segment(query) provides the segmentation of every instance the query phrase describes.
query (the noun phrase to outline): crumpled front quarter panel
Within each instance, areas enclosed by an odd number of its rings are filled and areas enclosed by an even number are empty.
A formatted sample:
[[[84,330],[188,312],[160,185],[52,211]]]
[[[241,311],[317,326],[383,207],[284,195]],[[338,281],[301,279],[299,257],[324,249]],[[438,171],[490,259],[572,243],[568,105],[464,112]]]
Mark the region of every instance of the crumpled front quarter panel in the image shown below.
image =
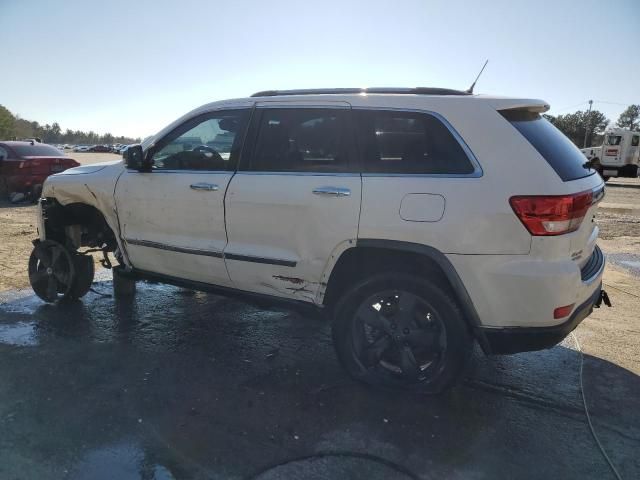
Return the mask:
[[[106,166],[92,173],[74,173],[73,169],[48,177],[43,186],[42,196],[46,198],[54,198],[63,206],[78,203],[86,204],[97,208],[103,215],[108,225],[116,235],[116,239],[120,245],[120,233],[114,196],[115,186],[118,178],[124,171],[124,166],[121,162]]]

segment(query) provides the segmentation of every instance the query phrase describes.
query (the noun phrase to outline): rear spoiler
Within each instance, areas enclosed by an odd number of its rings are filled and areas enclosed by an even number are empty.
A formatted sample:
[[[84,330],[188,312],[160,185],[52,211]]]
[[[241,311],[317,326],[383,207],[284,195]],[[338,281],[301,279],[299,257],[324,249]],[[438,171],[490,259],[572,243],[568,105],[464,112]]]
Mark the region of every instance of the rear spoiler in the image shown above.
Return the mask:
[[[499,111],[506,110],[524,110],[537,113],[544,113],[550,109],[550,105],[543,100],[537,99],[527,99],[507,98],[493,97],[488,100],[492,107]],[[482,97],[479,94],[478,97]]]

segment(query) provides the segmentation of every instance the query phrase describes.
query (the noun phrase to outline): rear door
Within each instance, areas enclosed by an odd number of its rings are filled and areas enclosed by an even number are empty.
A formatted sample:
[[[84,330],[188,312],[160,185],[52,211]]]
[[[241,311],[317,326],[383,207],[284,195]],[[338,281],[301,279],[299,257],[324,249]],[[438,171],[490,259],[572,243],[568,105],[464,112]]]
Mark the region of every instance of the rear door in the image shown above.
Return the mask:
[[[610,133],[605,136],[605,141],[603,147],[603,153],[601,162],[603,166],[622,166],[624,163],[624,159],[622,153],[625,147],[624,137],[618,134]],[[610,173],[612,174],[616,174],[615,170]]]
[[[346,103],[265,102],[257,105],[239,170],[230,183],[226,198],[226,217],[229,242],[225,250],[226,266],[235,288],[314,302],[322,283],[327,281],[322,272],[331,257],[354,245],[357,237],[361,192],[361,179],[355,160],[354,142],[350,121],[350,105]]]

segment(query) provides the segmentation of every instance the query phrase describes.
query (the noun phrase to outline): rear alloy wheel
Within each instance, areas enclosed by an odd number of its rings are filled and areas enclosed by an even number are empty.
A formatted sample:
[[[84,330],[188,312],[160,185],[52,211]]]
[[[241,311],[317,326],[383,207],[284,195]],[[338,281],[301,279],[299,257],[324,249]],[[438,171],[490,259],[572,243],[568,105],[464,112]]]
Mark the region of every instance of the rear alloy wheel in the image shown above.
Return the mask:
[[[60,299],[68,297],[72,289],[75,276],[75,267],[72,255],[64,246],[55,241],[47,240],[36,244],[30,256],[28,270],[30,283],[36,295],[46,302],[53,302]]]
[[[460,310],[452,298],[428,280],[405,274],[378,275],[366,280],[350,291],[337,305],[333,329],[334,341],[338,355],[342,363],[353,377],[373,385],[404,388],[429,393],[437,393],[452,385],[462,372],[472,348],[472,341]]]

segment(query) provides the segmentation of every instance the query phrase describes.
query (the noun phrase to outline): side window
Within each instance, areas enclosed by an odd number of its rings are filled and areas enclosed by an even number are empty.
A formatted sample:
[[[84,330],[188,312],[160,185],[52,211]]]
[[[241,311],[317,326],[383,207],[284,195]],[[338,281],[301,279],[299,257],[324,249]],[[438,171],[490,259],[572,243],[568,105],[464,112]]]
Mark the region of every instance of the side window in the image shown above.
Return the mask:
[[[357,112],[356,121],[361,152],[364,157],[364,172],[371,173],[422,174],[471,174],[475,169],[460,144],[446,126],[433,115],[409,112],[361,110]]]
[[[3,160],[8,158],[8,154],[6,150],[2,147],[0,147],[0,160]]]
[[[160,141],[153,156],[154,170],[192,170],[231,171],[235,170],[248,117],[249,110],[231,110],[212,113],[189,121],[172,132]]]
[[[299,109],[276,108],[261,110],[254,149],[248,169],[252,171],[291,172],[325,172],[332,173],[348,171],[349,133],[347,127],[347,110],[339,109],[323,109],[319,108]]]
[[[632,138],[631,146],[639,146],[640,142],[640,135],[634,135]]]

